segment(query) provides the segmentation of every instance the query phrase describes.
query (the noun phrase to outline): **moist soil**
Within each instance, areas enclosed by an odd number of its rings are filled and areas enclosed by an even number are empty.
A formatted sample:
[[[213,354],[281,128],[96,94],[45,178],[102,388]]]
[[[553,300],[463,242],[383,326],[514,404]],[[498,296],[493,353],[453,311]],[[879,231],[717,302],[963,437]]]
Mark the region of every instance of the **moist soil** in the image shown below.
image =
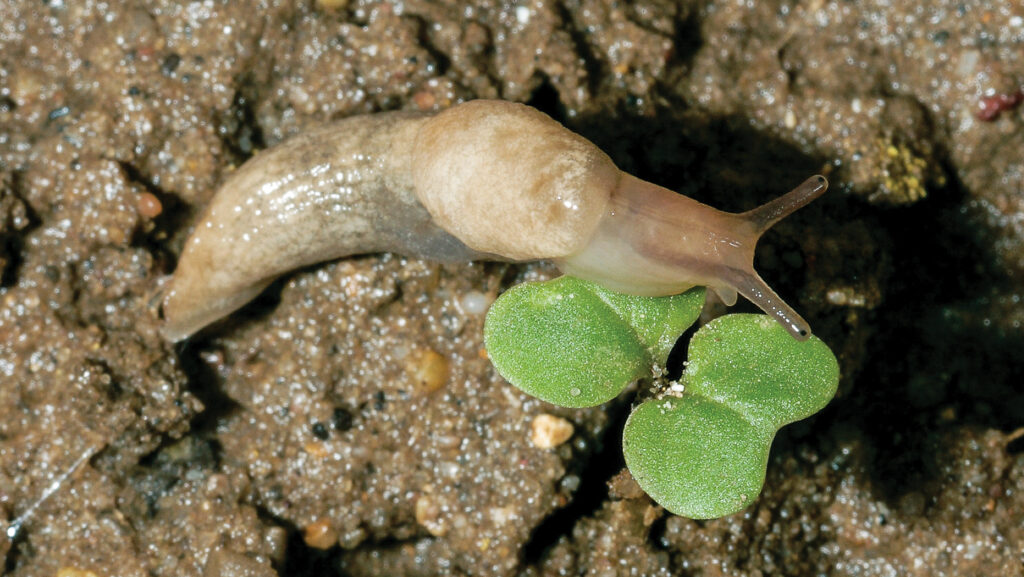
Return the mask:
[[[132,2],[4,0],[0,4],[0,526],[0,563],[12,576],[571,575],[1024,575],[1024,377],[1021,283],[1024,279],[1024,5],[1014,1],[901,3],[826,0],[743,2],[573,0],[528,2]],[[373,254],[319,265],[287,275],[243,310],[181,345],[160,339],[160,296],[191,227],[226,175],[256,152],[328,120],[386,110],[437,110],[474,97],[529,102],[598,144],[626,171],[730,211],[750,209],[820,171],[834,183],[828,195],[777,226],[759,247],[757,268],[837,353],[843,373],[838,396],[825,411],[778,434],[762,495],[750,508],[722,520],[694,521],[668,514],[648,499],[624,470],[619,437],[635,391],[601,407],[568,411],[531,399],[501,380],[487,360],[481,337],[485,305],[515,283],[557,275],[547,264],[443,264]],[[572,426],[571,438],[550,449],[530,438],[536,418]]]

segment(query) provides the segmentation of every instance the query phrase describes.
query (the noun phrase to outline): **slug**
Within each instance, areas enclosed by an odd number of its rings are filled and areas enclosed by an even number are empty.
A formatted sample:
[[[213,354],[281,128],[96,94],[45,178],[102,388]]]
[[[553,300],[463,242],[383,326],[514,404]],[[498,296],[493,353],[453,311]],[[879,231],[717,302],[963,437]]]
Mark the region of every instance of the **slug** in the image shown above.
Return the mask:
[[[283,273],[311,264],[360,253],[389,252],[447,262],[483,259],[513,261],[550,259],[563,271],[623,293],[654,296],[673,295],[701,284],[714,290],[726,304],[734,304],[738,292],[772,316],[799,340],[810,335],[810,326],[769,288],[753,269],[754,248],[761,234],[774,223],[823,194],[828,184],[823,176],[813,176],[791,192],[750,211],[736,214],[723,212],[620,171],[602,150],[533,107],[503,101],[479,100],[462,103],[436,114],[390,112],[348,118],[311,130],[253,157],[225,180],[186,243],[164,298],[164,338],[178,342],[241,307]]]

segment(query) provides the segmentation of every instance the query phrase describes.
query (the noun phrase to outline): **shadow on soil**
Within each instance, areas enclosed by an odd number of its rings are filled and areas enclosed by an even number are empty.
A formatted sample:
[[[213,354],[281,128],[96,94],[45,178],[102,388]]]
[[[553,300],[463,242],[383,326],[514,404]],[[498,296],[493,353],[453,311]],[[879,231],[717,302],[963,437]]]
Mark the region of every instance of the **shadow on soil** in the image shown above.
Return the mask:
[[[1017,292],[999,268],[990,234],[963,211],[967,197],[952,168],[945,169],[948,185],[912,207],[893,209],[875,208],[845,193],[841,182],[833,182],[829,194],[777,225],[782,234],[769,234],[759,251],[758,268],[781,295],[805,294],[804,268],[775,258],[767,269],[761,265],[761,254],[802,253],[800,237],[836,238],[846,234],[841,225],[860,220],[872,246],[856,255],[839,255],[847,278],[872,274],[872,257],[886,260],[888,270],[880,277],[883,300],[877,309],[865,312],[859,330],[869,331],[862,350],[865,361],[853,379],[843,383],[842,397],[808,422],[806,434],[820,437],[819,450],[826,454],[837,446],[829,431],[855,431],[871,446],[868,473],[879,497],[894,504],[905,493],[942,480],[941,465],[949,453],[942,439],[964,426],[1012,431],[1024,421],[1024,392],[1014,384],[1024,381],[1024,329],[1003,329],[993,315],[993,299]],[[747,210],[779,194],[825,166],[825,159],[808,157],[795,148],[752,130],[744,118],[693,118],[682,105],[646,117],[633,115],[623,107],[604,118],[565,119],[554,109],[545,110],[603,148],[623,170],[727,211]],[[843,332],[842,320],[819,322],[822,337],[839,351],[854,336]],[[791,449],[784,430],[773,454]],[[827,306],[821,315],[845,316],[846,309]],[[743,301],[732,311],[756,311]],[[1022,451],[1023,442],[1010,447]]]
[[[879,223],[892,238],[888,250],[894,265],[884,304],[876,312],[875,333],[869,342],[866,367],[858,378],[858,388],[831,417],[856,425],[873,444],[872,483],[892,505],[906,493],[934,483],[943,483],[942,463],[949,460],[944,438],[965,427],[1011,431],[1024,422],[1024,392],[1018,385],[1024,378],[1024,330],[1004,326],[993,303],[996,299],[1016,292],[999,269],[990,238],[962,209],[966,194],[953,179],[950,188],[913,207],[880,214]]]

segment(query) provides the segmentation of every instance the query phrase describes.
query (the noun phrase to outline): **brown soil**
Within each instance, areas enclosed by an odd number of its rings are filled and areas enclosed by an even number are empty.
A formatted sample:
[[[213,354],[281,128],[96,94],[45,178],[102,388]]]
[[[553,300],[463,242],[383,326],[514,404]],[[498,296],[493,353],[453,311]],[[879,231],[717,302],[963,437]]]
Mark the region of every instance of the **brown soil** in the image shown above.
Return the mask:
[[[909,3],[854,1],[681,2],[592,0],[525,3],[321,0],[317,2],[129,2],[5,0],[0,5],[0,522],[14,538],[0,538],[0,563],[14,576],[251,575],[1024,575],[1024,447],[1016,430],[1024,424],[1021,281],[1024,277],[1024,7],[1016,1]],[[630,399],[587,410],[562,410],[526,397],[497,377],[483,352],[479,304],[520,280],[551,277],[551,267],[479,263],[446,266],[385,255],[342,260],[289,275],[243,311],[180,347],[160,340],[158,296],[195,218],[227,172],[254,152],[328,119],[389,109],[437,109],[478,96],[530,102],[596,142],[626,171],[730,210],[750,208],[822,170],[834,184],[828,196],[779,225],[759,250],[758,268],[838,353],[844,376],[837,399],[819,416],[783,430],[774,447],[764,494],[749,510],[719,521],[697,522],[665,514],[623,473],[619,437]],[[573,423],[571,440],[550,450],[531,443],[531,422],[545,413]]]

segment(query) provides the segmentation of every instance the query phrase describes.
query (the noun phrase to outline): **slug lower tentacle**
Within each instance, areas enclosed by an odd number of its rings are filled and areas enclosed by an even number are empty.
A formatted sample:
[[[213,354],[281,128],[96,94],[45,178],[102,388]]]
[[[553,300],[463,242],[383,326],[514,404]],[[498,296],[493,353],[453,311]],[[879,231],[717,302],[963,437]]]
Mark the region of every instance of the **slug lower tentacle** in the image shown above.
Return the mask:
[[[644,295],[673,295],[698,285],[710,286],[731,304],[739,292],[780,321],[796,338],[807,338],[810,327],[753,272],[753,254],[758,237],[774,223],[822,194],[828,186],[823,176],[813,177],[792,192],[751,211],[739,214],[725,213],[621,172],[596,146],[535,109],[516,103],[480,100],[463,103],[435,115],[395,112],[353,117],[310,131],[255,156],[225,181],[187,242],[164,300],[164,336],[173,342],[187,337],[242,306],[284,272],[313,263],[361,253],[388,252],[443,261],[551,259],[564,271],[622,292]]]

